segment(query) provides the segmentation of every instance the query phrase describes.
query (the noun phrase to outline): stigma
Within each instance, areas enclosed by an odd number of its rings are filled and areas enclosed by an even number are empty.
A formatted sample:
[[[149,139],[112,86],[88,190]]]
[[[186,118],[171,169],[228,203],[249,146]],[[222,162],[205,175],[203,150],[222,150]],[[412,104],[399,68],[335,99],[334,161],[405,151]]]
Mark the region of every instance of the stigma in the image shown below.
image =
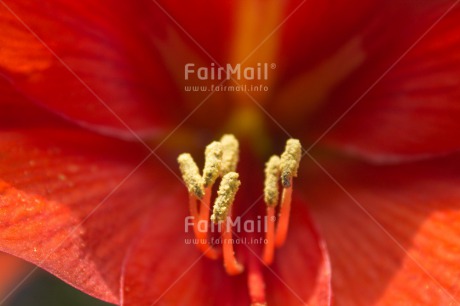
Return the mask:
[[[233,135],[227,134],[218,141],[214,141],[205,148],[205,158],[203,170],[201,175],[198,167],[190,154],[186,153],[179,155],[178,162],[182,177],[189,194],[189,208],[198,249],[207,257],[213,260],[222,260],[224,269],[228,275],[238,275],[247,272],[249,291],[253,305],[265,305],[265,286],[261,267],[272,265],[275,255],[275,250],[283,245],[288,233],[293,185],[293,178],[297,176],[302,150],[299,140],[295,139],[288,139],[284,152],[280,156],[272,155],[266,164],[264,187],[264,200],[266,208],[266,224],[264,230],[264,243],[262,253],[248,258],[243,256],[242,261],[238,260],[234,248],[232,213],[234,202],[241,184],[240,177],[236,170],[239,159],[239,143]],[[221,239],[220,245],[210,243],[211,227],[216,225]],[[219,187],[212,208],[211,205],[213,186],[220,179]],[[204,231],[198,224],[207,224]]]

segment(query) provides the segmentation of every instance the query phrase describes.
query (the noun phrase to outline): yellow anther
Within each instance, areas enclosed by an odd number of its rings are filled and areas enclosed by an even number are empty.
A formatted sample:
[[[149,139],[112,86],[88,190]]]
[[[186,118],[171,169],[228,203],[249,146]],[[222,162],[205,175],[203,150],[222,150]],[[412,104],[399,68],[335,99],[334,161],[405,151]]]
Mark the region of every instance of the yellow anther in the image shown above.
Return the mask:
[[[239,143],[237,139],[231,134],[226,134],[222,136],[220,141],[222,145],[223,150],[222,163],[222,175],[225,175],[227,173],[236,171],[236,167],[239,159]]]
[[[219,187],[218,194],[213,209],[213,213],[210,219],[215,223],[217,223],[220,221],[225,221],[231,209],[231,205],[233,204],[236,194],[241,183],[239,180],[239,174],[234,172],[229,172],[223,176],[222,180]]]
[[[238,261],[235,252],[231,226],[232,208],[236,194],[241,184],[236,168],[239,157],[239,143],[232,134],[223,135],[220,141],[215,141],[206,147],[204,167],[202,177],[198,167],[189,153],[180,154],[178,161],[183,178],[190,194],[189,199],[189,209],[194,221],[192,222],[194,233],[198,241],[198,247],[204,255],[212,259],[223,258],[224,268],[229,275],[237,275],[244,272],[245,266]],[[283,244],[286,240],[288,231],[293,189],[293,177],[297,176],[301,154],[301,145],[298,139],[289,139],[286,143],[285,151],[280,156],[272,155],[265,165],[264,199],[266,203],[266,215],[268,222],[266,230],[262,258],[264,264],[269,265],[274,262],[275,249]],[[207,226],[210,220],[215,223],[219,223],[219,228],[223,227],[222,238],[222,253],[209,242],[209,231],[207,227],[203,231],[201,225],[203,220]],[[212,186],[219,177],[222,177],[214,204],[211,217],[210,205],[213,191]],[[249,274],[258,273],[249,261]],[[280,197],[280,181],[283,188]],[[258,288],[264,286],[257,284]]]
[[[206,147],[205,152],[205,163],[203,171],[203,184],[205,188],[211,186],[219,176],[221,172],[222,160],[223,151],[221,142],[214,141]]]
[[[289,139],[286,143],[285,150],[281,156],[280,169],[281,167],[281,180],[283,187],[290,187],[290,181],[292,177],[296,177],[301,157],[301,145],[299,140],[295,139]]]
[[[280,176],[280,158],[274,154],[269,160],[266,164],[265,171],[264,195],[265,203],[269,206],[275,206],[278,204],[279,196],[279,189],[278,184]]]
[[[190,193],[195,195],[197,198],[201,199],[204,195],[204,189],[202,183],[202,179],[200,175],[198,167],[194,161],[191,155],[187,153],[179,155],[178,160],[179,165],[182,176],[187,188]]]

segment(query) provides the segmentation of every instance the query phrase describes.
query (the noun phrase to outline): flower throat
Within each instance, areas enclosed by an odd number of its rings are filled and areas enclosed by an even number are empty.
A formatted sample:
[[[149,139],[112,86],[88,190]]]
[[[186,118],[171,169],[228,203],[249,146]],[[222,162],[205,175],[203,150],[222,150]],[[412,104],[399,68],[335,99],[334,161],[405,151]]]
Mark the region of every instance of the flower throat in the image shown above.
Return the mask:
[[[225,271],[230,275],[237,275],[244,272],[245,266],[236,259],[233,243],[232,225],[232,205],[240,185],[239,175],[236,170],[239,159],[239,143],[233,135],[225,135],[218,141],[214,141],[205,148],[205,164],[201,175],[198,167],[190,154],[184,153],[177,157],[182,176],[189,193],[189,208],[198,249],[207,257],[214,260],[222,258]],[[258,264],[270,265],[274,259],[275,248],[282,246],[286,239],[288,230],[293,184],[292,179],[297,176],[301,153],[301,145],[298,139],[289,139],[286,144],[285,151],[279,156],[273,155],[268,161],[265,168],[264,199],[266,206],[266,220],[264,245],[262,254],[255,256],[260,259]],[[249,289],[253,304],[265,304],[265,298],[263,278],[259,277],[259,282],[249,282]],[[221,230],[222,249],[209,243],[209,227],[204,228],[199,225],[210,221]],[[211,201],[212,187],[218,178],[221,179],[211,214]],[[280,201],[280,184],[282,188],[282,193]],[[250,269],[255,264],[248,264]]]

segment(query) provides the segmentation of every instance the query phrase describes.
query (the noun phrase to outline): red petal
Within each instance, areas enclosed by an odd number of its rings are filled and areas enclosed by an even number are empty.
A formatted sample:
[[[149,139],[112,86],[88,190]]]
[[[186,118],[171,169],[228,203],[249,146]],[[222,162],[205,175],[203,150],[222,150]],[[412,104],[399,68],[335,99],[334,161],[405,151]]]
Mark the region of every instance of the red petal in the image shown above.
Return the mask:
[[[193,239],[192,229],[189,233],[184,232],[184,220],[187,216],[187,199],[185,191],[182,187],[171,195],[169,199],[160,200],[155,203],[155,210],[145,224],[144,230],[136,237],[136,242],[126,258],[124,269],[122,300],[124,306],[148,306],[153,304],[178,305],[250,305],[246,272],[238,276],[228,276],[224,270],[222,260],[213,261],[204,257],[193,244],[187,243],[188,239]],[[330,282],[329,263],[325,249],[309,221],[305,205],[298,201],[294,203],[290,232],[285,245],[275,254],[275,263],[268,269],[262,267],[267,286],[266,291],[268,305],[304,305],[308,302],[314,305],[329,305],[330,293]],[[243,245],[237,245],[236,255],[246,253],[250,256],[254,255]],[[172,203],[176,204],[172,210]]]
[[[122,121],[139,133],[152,132],[173,119],[174,108],[180,106],[170,75],[153,44],[152,32],[158,27],[152,17],[152,9],[159,10],[151,0],[135,4],[119,1],[87,2],[55,1],[47,3],[3,1],[0,7],[0,39],[2,46],[0,53],[0,67],[4,75],[18,88],[35,101],[63,115],[84,125],[98,127],[101,131],[132,136]]]
[[[13,86],[4,80],[0,78],[0,91],[1,95],[0,104],[0,128],[29,127],[35,128],[36,126],[46,127],[62,128],[70,125],[62,119],[50,113],[41,107],[36,105],[13,88]]]
[[[240,301],[245,304],[249,304],[245,279],[241,277],[236,277],[240,282],[237,286],[238,291],[234,291],[232,279],[226,275],[221,261],[212,261],[203,257],[202,255],[192,243],[187,243],[185,239],[193,239],[192,229],[187,234],[184,230],[184,221],[187,216],[187,198],[186,191],[182,189],[172,192],[169,199],[155,202],[155,211],[146,223],[143,231],[136,238],[136,242],[129,252],[124,265],[124,271],[122,297],[122,305],[144,306],[161,302],[170,305],[214,305],[218,303],[222,305],[231,305],[232,301]],[[171,203],[177,204],[175,209],[171,209]]]
[[[408,12],[408,6],[406,2],[381,3],[374,1],[360,1],[338,0],[333,2],[323,1],[307,1],[295,0],[290,2],[285,11],[286,21],[280,29],[281,33],[280,55],[277,61],[277,72],[279,76],[279,84],[275,93],[272,97],[271,114],[287,129],[294,129],[301,125],[305,125],[305,119],[313,114],[321,106],[328,102],[335,88],[349,78],[351,74],[364,65],[364,61],[368,56],[368,41],[374,42],[382,37],[382,31],[388,32],[397,31],[400,27],[402,22],[419,18],[412,12]],[[381,47],[371,45],[372,54],[379,52]]]
[[[396,166],[373,166],[345,161],[341,164],[320,160],[323,166],[342,187],[340,187],[315,165],[312,165],[311,174],[314,178],[304,191],[310,199],[313,214],[328,245],[332,266],[332,279],[334,298],[337,305],[443,305],[456,304],[460,299],[459,250],[460,237],[460,155],[443,159]]]
[[[284,245],[276,254],[276,259],[271,271],[264,273],[267,277],[267,290],[269,298],[268,305],[330,305],[331,297],[331,281],[330,264],[327,250],[324,242],[316,232],[312,225],[305,203],[294,199],[288,237]]]
[[[329,99],[330,103],[317,115],[313,126],[317,132],[316,138],[327,129],[358,100],[359,101],[333,128],[326,136],[327,143],[364,156],[381,161],[395,160],[449,153],[460,149],[460,140],[455,132],[460,129],[458,100],[460,99],[460,57],[459,28],[460,9],[456,8],[450,12],[423,37],[420,41],[413,45],[444,14],[454,2],[450,1],[415,12],[418,20],[407,19],[403,16],[399,19],[384,20],[399,27],[391,26],[384,36],[380,35],[370,38],[366,52],[366,60],[358,70],[349,76],[348,80],[338,87]],[[402,55],[412,48],[386,75],[386,70],[396,63]],[[374,88],[373,83],[382,77],[383,77]],[[370,89],[363,99],[359,97]]]
[[[0,250],[34,263],[89,294],[110,302],[117,303],[122,259],[142,221],[145,211],[149,211],[158,196],[154,186],[167,192],[163,185],[168,176],[162,173],[163,166],[157,167],[149,162],[132,173],[135,167],[146,155],[145,151],[134,144],[111,140],[68,129],[41,129],[3,131],[0,138]]]

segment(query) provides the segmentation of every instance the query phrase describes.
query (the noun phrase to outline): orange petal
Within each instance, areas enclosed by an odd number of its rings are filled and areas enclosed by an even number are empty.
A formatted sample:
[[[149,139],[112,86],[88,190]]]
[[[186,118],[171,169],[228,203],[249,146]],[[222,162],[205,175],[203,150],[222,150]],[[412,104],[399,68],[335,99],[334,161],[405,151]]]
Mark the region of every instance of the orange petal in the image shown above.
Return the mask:
[[[11,129],[0,133],[0,250],[14,255],[36,264],[79,289],[89,294],[112,303],[118,303],[120,272],[124,255],[144,219],[143,215],[152,208],[161,196],[156,190],[162,189],[162,193],[169,189],[163,186],[169,176],[157,162],[148,161],[132,173],[147,154],[143,148],[131,143],[113,140],[62,127],[60,128]]]
[[[309,171],[313,179],[305,187],[305,194],[309,199],[313,215],[328,246],[331,259],[334,300],[337,305],[445,305],[456,304],[460,299],[459,282],[460,232],[460,156],[456,155],[448,158],[396,166],[375,166],[342,160],[340,165],[338,161],[318,160],[331,176],[331,178],[314,164]]]

